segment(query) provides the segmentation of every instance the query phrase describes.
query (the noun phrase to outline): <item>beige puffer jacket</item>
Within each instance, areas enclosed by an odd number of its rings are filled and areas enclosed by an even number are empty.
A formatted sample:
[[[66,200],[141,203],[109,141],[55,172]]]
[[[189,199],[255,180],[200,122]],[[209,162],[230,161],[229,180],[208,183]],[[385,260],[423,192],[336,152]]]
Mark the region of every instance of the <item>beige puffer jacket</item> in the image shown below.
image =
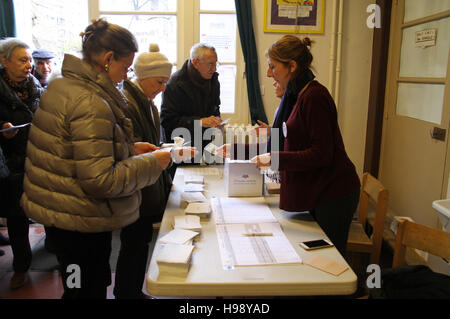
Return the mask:
[[[114,230],[130,224],[138,218],[141,199],[140,189],[154,183],[162,171],[156,158],[150,154],[134,156],[133,131],[131,121],[120,111],[127,101],[113,85],[107,74],[97,72],[90,65],[71,55],[66,55],[62,67],[62,77],[53,80],[43,95],[30,130],[25,167],[24,193],[20,202],[27,216],[42,224],[72,231],[87,232],[101,232]]]

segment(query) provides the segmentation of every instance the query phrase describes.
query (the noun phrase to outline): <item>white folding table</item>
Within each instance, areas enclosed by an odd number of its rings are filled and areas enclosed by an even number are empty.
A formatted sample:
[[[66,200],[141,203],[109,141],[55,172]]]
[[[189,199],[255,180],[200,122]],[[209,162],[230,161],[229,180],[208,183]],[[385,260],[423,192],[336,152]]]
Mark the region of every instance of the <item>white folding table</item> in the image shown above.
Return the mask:
[[[222,263],[219,249],[214,218],[212,215],[208,220],[202,222],[201,238],[196,242],[188,275],[180,278],[160,276],[156,262],[156,257],[160,243],[156,241],[147,274],[146,283],[147,290],[151,295],[160,296],[236,296],[283,296],[348,295],[353,294],[357,287],[357,277],[350,267],[338,277],[304,264],[271,265],[236,267],[226,270]],[[308,213],[303,212],[295,213],[282,211],[278,207],[279,195],[270,195],[265,197],[266,201],[282,228],[285,234],[303,261],[308,260],[315,256],[322,256],[341,264],[348,265],[345,260],[334,247],[307,251],[297,244],[302,241],[318,239],[326,237],[319,226]],[[217,165],[204,167],[197,166],[183,166],[178,168],[159,231],[158,239],[173,229],[173,216],[184,215],[184,209],[180,207],[180,195],[183,190],[184,180],[183,174],[214,174],[204,175],[205,183],[205,190],[204,194],[209,200],[212,196],[221,197],[226,197],[223,173],[223,166]]]

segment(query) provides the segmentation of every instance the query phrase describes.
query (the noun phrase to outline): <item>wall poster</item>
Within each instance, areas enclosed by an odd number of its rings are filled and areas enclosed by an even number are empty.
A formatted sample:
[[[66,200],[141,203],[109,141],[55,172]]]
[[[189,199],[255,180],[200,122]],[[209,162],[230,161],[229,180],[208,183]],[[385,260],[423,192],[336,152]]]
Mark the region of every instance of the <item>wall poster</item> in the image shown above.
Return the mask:
[[[324,18],[325,0],[265,0],[264,3],[265,7],[264,28],[264,32],[287,33],[324,33]]]

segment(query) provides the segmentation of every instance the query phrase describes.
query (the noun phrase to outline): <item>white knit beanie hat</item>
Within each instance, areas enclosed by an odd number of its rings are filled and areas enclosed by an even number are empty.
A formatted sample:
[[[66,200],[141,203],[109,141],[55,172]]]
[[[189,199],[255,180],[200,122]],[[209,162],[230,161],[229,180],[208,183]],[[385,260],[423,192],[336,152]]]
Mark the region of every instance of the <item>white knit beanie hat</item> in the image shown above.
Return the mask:
[[[173,65],[168,61],[167,57],[160,53],[158,44],[150,44],[149,52],[141,53],[135,61],[134,66],[134,71],[139,81],[151,77],[170,77]]]

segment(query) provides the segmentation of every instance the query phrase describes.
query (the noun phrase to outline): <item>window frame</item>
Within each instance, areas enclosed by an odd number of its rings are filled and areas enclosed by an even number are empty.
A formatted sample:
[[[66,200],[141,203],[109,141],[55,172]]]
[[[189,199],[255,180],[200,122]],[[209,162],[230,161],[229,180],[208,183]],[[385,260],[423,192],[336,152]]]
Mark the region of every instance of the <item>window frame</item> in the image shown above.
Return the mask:
[[[177,18],[177,58],[175,65],[177,70],[181,68],[185,60],[189,58],[190,50],[192,46],[200,41],[200,14],[236,14],[236,11],[212,10],[200,10],[200,0],[177,0],[177,10],[175,14]],[[245,81],[245,67],[239,35],[238,28],[236,28],[237,32],[236,39],[236,63],[225,62],[221,62],[219,56],[219,62],[223,65],[236,65],[235,94],[235,98],[234,113],[221,113],[221,118],[230,118],[230,123],[249,123],[249,112],[248,101],[244,83]],[[99,0],[89,0],[89,20],[96,19],[102,14],[117,15],[139,14],[146,15],[174,15],[174,12],[144,12],[114,11],[101,11],[99,5]]]

